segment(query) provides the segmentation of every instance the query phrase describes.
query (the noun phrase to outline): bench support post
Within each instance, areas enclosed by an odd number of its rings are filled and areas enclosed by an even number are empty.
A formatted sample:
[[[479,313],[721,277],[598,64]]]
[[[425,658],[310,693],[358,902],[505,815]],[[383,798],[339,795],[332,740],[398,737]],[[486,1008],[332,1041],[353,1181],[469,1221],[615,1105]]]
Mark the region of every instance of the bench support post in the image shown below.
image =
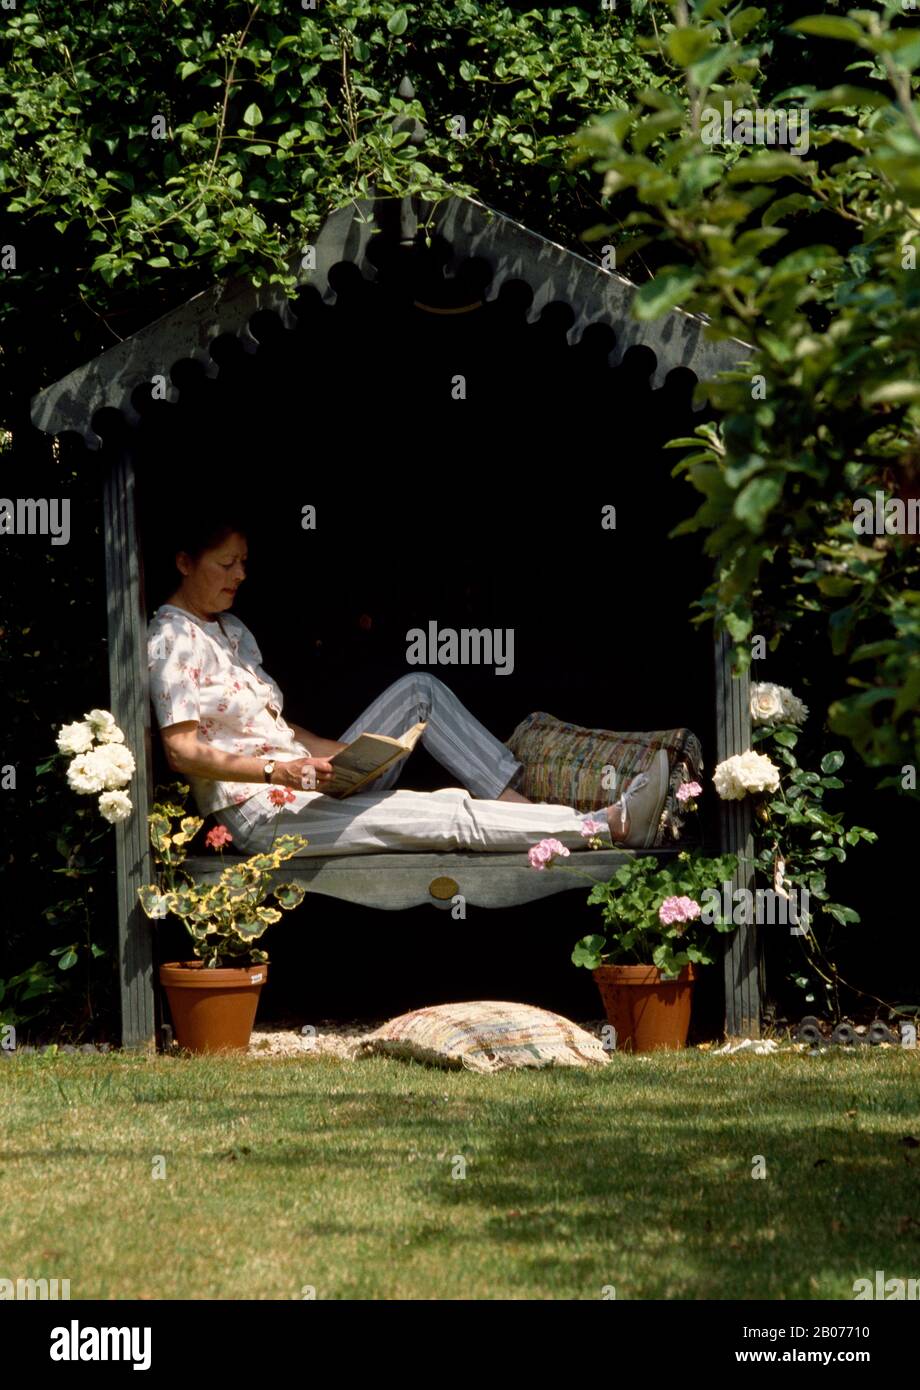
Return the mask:
[[[153,930],[137,899],[137,887],[152,880],[152,863],[147,822],[151,776],[150,719],[147,678],[146,627],[142,566],[137,530],[134,465],[129,449],[120,446],[110,451],[104,486],[104,514],[111,710],[138,765],[128,790],[135,808],[131,817],[115,826],[117,880],[118,948],[121,1004],[122,1048],[155,1050],[158,1024],[153,983]]]
[[[757,924],[740,925],[725,938],[724,959],[725,998],[725,1031],[729,1035],[759,1038],[761,1029],[762,959]],[[725,629],[717,633],[715,644],[715,663],[717,758],[720,762],[751,747],[750,678],[747,671],[737,677],[732,674],[733,647]],[[719,801],[720,833],[720,853],[737,853],[740,863],[731,881],[731,892],[741,889],[754,890],[753,845],[750,801],[747,797],[739,801]]]

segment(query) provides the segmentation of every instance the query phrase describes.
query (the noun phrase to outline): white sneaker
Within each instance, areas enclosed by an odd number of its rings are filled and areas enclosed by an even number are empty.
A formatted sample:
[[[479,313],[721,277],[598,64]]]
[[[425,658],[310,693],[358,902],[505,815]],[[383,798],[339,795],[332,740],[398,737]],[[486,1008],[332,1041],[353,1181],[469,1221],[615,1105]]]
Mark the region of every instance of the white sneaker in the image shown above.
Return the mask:
[[[650,848],[654,843],[668,788],[670,768],[666,751],[661,748],[647,771],[634,777],[614,805],[620,808],[620,822],[623,833],[615,834],[611,826],[611,838],[617,843],[633,848]]]

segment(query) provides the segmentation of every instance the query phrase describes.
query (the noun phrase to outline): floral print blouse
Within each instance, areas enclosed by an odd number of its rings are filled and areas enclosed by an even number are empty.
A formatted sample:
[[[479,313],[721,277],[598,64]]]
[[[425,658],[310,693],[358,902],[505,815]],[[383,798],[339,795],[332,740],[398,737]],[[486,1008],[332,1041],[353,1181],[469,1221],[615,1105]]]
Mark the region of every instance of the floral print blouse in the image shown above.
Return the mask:
[[[160,729],[185,721],[198,721],[200,738],[229,753],[290,761],[311,755],[281,716],[284,695],[261,665],[262,655],[250,630],[237,618],[227,612],[209,623],[170,603],[158,608],[148,627],[148,663],[151,699]],[[268,786],[249,782],[222,782],[206,778],[187,777],[200,814],[207,815],[256,798],[267,806]],[[298,804],[313,799],[305,793],[295,793]]]

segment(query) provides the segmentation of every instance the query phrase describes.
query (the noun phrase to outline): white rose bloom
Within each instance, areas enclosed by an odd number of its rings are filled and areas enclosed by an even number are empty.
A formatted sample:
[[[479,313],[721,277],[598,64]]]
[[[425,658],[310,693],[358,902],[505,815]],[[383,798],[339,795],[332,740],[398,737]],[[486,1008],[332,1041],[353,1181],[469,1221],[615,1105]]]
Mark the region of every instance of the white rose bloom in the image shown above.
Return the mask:
[[[780,771],[767,756],[759,754],[751,750],[748,750],[738,758],[738,776],[745,789],[752,792],[775,791],[779,788]]]
[[[763,682],[752,684],[750,700],[752,720],[757,723],[772,723],[781,717],[783,713],[783,703],[780,687],[773,683]]]
[[[736,775],[735,766],[737,759],[733,757],[718,764],[713,775],[713,783],[720,798],[726,800],[739,800],[744,798],[745,791]]]
[[[78,754],[72,760],[67,771],[67,781],[72,790],[80,794],[93,794],[101,792],[105,787],[104,769],[96,762],[96,752]]]
[[[85,753],[91,749],[93,742],[93,731],[91,725],[86,722],[77,722],[62,726],[56,741],[59,751],[71,755]]]
[[[103,817],[112,824],[125,820],[131,815],[133,808],[130,798],[124,791],[115,790],[103,793],[99,799],[99,810]]]
[[[118,743],[110,743],[98,747],[90,756],[95,759],[103,779],[104,788],[109,791],[121,788],[128,784],[136,767],[134,758],[129,749]]]
[[[733,756],[718,765],[713,776],[713,782],[720,798],[726,800],[741,800],[748,792],[775,791],[779,785],[779,769],[766,757],[749,750],[742,754]]]
[[[752,683],[750,705],[752,718],[755,723],[768,724],[779,722],[803,724],[808,715],[808,707],[786,687],[769,682]]]
[[[107,711],[99,709],[93,709],[84,716],[97,740],[100,744],[124,743],[124,734],[117,725],[112,714]]]
[[[780,690],[782,701],[783,718],[787,721],[798,724],[803,724],[807,718],[809,711],[807,706],[787,688],[781,686]]]

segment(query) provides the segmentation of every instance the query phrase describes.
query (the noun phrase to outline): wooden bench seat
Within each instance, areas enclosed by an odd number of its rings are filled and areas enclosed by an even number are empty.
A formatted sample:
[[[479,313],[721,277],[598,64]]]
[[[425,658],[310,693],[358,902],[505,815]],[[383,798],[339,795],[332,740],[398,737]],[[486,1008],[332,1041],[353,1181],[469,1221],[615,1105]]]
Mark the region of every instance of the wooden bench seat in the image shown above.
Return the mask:
[[[541,871],[531,868],[524,852],[387,852],[330,856],[304,856],[291,860],[270,874],[275,883],[294,882],[312,892],[383,910],[400,910],[424,904],[449,904],[454,894],[461,893],[470,907],[507,908],[576,889],[588,892],[593,881],[607,881],[621,864],[638,854],[652,854],[665,861],[679,852],[680,844],[674,848],[646,850],[612,849],[575,852],[562,863],[578,868],[586,877],[552,868]],[[225,864],[215,856],[187,858],[185,867],[197,883],[216,881]]]

